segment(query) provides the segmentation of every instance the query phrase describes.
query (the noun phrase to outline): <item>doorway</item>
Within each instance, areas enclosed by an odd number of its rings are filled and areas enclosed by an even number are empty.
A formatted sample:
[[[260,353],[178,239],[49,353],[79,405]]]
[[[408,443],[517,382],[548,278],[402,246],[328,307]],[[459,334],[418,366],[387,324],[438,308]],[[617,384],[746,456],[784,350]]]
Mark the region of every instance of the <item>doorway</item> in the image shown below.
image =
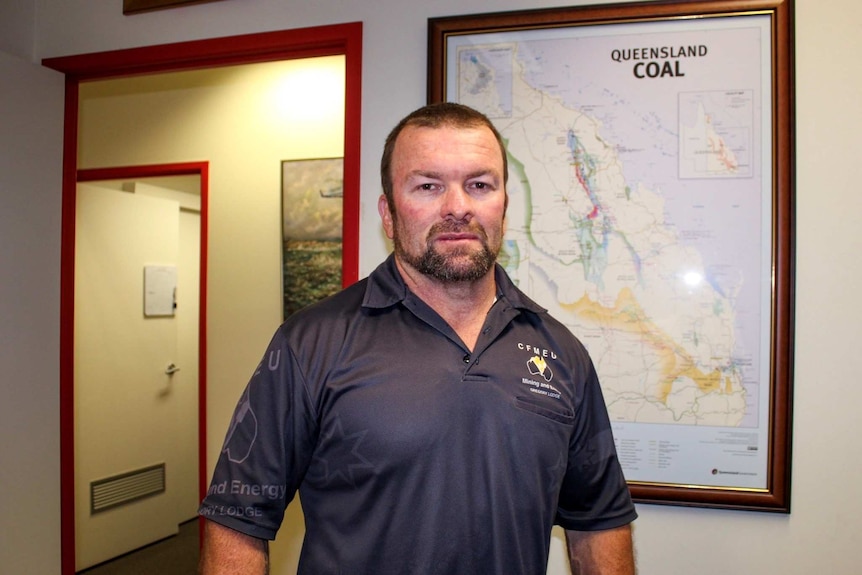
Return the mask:
[[[178,533],[180,525],[195,517],[198,497],[198,421],[200,410],[199,355],[201,276],[201,209],[206,203],[206,164],[150,166],[79,171],[76,218],[76,309],[75,376],[76,570],[85,569]]]
[[[64,143],[64,175],[61,268],[61,379],[60,383],[61,409],[61,508],[62,574],[69,575],[75,572],[74,388],[74,312],[76,178],[78,167],[79,116],[78,103],[80,84],[93,79],[128,76],[174,70],[189,70],[241,64],[336,55],[345,56],[344,175],[344,224],[343,281],[345,285],[355,282],[358,273],[359,149],[360,139],[361,23],[346,24],[207,40],[95,54],[48,59],[42,64],[66,74],[66,115]],[[199,497],[205,493],[208,471],[206,446],[202,445],[199,464]],[[199,419],[199,432],[202,444],[206,443],[208,409],[204,408]],[[204,395],[206,389],[207,361],[203,358],[199,375]],[[206,337],[201,337],[201,357],[206,358]],[[202,297],[201,323],[206,324],[205,301]],[[204,223],[202,233],[205,243],[208,237]]]

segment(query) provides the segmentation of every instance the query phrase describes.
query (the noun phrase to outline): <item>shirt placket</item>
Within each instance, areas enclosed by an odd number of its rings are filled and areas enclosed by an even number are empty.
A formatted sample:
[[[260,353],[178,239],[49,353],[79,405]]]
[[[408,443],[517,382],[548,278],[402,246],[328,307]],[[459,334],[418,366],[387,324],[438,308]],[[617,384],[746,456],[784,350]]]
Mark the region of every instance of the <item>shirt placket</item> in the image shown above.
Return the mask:
[[[505,299],[500,297],[488,313],[472,354],[468,352],[464,357],[464,361],[467,365],[464,374],[465,376],[469,374],[472,369],[479,364],[481,357],[499,337],[512,320],[520,313]]]

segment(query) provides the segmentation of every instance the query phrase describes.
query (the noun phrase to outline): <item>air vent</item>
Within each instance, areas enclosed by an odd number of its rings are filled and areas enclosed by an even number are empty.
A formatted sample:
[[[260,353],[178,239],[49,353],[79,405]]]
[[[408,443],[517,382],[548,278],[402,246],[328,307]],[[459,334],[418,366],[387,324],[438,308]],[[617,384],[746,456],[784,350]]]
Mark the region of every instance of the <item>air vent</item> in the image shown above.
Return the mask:
[[[144,498],[165,492],[165,464],[162,463],[95,481],[90,484],[91,498],[91,515],[100,512]]]

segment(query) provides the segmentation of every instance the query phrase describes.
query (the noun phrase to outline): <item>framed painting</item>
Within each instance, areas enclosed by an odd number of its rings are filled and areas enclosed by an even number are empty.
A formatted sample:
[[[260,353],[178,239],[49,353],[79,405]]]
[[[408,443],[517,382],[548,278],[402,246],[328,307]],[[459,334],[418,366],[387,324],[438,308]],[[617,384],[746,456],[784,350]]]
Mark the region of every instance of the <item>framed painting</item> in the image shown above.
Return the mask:
[[[499,260],[520,288],[569,326],[587,347],[599,373],[621,463],[636,502],[790,512],[790,492],[793,306],[793,9],[791,0],[709,0],[613,4],[436,18],[429,20],[428,100],[461,102],[487,114],[506,141],[509,168],[507,230]]]
[[[343,158],[315,159],[282,161],[282,213],[283,247],[282,251],[283,305],[285,319],[299,309],[337,292],[342,288],[343,220]]]

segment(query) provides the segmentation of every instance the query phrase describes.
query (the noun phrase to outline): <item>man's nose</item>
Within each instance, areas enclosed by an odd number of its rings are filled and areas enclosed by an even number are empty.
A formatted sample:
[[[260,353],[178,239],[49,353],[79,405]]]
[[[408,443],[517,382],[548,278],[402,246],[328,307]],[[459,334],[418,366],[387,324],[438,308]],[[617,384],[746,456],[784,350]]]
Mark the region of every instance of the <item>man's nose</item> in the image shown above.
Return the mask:
[[[472,199],[462,185],[453,185],[447,187],[446,191],[443,197],[443,202],[441,208],[441,216],[446,217],[450,217],[460,220],[465,218],[472,214]]]

